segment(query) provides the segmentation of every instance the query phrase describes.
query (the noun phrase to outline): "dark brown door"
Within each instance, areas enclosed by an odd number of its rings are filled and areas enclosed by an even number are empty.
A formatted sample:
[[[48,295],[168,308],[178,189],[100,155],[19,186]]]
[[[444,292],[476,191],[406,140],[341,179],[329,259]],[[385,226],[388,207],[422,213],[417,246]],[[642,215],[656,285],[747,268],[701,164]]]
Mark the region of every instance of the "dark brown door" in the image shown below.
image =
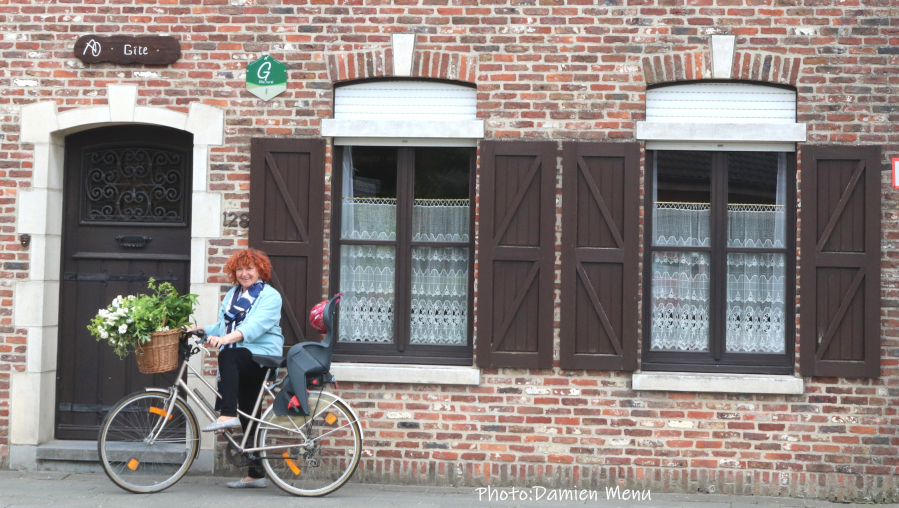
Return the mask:
[[[106,342],[97,342],[85,328],[100,308],[104,308],[118,295],[134,294],[145,291],[148,278],[172,282],[181,294],[189,289],[191,168],[192,134],[172,129],[146,126],[117,126],[95,129],[66,137],[63,249],[60,306],[56,438],[96,440],[99,425],[106,411],[125,395],[148,386],[162,386],[173,373],[151,376],[139,374],[133,354],[121,361]]]

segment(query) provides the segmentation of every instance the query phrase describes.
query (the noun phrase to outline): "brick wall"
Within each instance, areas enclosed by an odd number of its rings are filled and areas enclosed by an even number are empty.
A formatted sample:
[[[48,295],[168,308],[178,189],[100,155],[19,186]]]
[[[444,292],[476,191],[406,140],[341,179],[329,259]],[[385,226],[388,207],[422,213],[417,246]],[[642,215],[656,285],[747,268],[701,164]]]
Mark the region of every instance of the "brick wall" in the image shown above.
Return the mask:
[[[897,87],[899,80],[899,30],[890,25],[896,13],[889,2],[769,0],[609,0],[597,7],[581,0],[540,2],[420,0],[361,2],[239,0],[138,2],[97,0],[89,3],[38,1],[0,4],[0,259],[0,467],[7,463],[9,372],[25,368],[25,331],[11,328],[12,283],[28,276],[28,251],[19,245],[15,227],[17,189],[31,186],[32,145],[19,142],[19,105],[54,99],[62,109],[105,103],[107,83],[138,83],[140,104],[186,111],[190,101],[201,101],[225,109],[226,144],[212,149],[210,189],[223,193],[225,211],[248,212],[249,141],[252,136],[318,136],[321,119],[331,116],[332,82],[354,77],[390,75],[390,33],[417,33],[416,74],[474,81],[478,87],[478,110],[490,138],[558,140],[632,140],[635,122],[643,118],[645,84],[708,76],[708,35],[737,34],[736,70],[740,78],[795,84],[799,93],[799,121],[808,123],[810,143],[880,143],[886,161],[899,154]],[[485,370],[479,387],[341,384],[341,393],[366,417],[366,457],[357,474],[366,481],[467,485],[580,485],[600,488],[619,481],[636,488],[678,492],[706,491],[896,501],[897,418],[893,407],[899,393],[899,303],[897,199],[883,173],[883,377],[872,380],[808,378],[804,396],[775,396],[632,392],[629,374],[555,370]],[[182,60],[163,68],[101,64],[85,66],[71,56],[73,42],[84,33],[171,34],[182,40]],[[244,91],[244,67],[266,52],[289,66],[288,91],[266,104]],[[246,245],[246,230],[237,226],[209,244],[209,282],[227,284],[220,268],[232,249]]]

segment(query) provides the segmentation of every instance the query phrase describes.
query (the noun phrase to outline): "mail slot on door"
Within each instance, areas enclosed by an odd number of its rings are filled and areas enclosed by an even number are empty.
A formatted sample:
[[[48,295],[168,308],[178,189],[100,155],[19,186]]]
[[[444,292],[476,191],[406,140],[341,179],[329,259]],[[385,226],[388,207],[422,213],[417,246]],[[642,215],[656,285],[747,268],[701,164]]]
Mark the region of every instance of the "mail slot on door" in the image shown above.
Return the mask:
[[[152,241],[151,237],[131,235],[126,236],[117,236],[116,240],[122,247],[129,248],[143,248]]]

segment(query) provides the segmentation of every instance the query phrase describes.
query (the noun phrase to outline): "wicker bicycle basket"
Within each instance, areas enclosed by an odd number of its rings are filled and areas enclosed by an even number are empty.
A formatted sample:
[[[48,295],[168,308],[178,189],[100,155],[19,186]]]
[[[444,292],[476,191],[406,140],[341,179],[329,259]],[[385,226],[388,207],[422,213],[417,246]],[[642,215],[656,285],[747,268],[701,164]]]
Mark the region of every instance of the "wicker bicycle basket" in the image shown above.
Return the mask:
[[[175,329],[162,332],[155,332],[151,334],[151,340],[144,344],[138,344],[135,350],[139,371],[145,374],[153,374],[171,371],[177,368],[179,357],[178,353],[180,334],[180,329]]]

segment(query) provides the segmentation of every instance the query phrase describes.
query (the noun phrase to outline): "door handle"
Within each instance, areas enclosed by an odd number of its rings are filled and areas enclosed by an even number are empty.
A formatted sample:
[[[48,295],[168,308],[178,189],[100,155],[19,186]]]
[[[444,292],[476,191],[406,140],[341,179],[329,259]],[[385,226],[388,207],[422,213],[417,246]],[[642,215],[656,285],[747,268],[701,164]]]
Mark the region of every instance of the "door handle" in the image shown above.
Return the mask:
[[[152,241],[151,237],[131,235],[127,235],[125,236],[117,236],[116,240],[122,247],[129,248],[143,248]]]

